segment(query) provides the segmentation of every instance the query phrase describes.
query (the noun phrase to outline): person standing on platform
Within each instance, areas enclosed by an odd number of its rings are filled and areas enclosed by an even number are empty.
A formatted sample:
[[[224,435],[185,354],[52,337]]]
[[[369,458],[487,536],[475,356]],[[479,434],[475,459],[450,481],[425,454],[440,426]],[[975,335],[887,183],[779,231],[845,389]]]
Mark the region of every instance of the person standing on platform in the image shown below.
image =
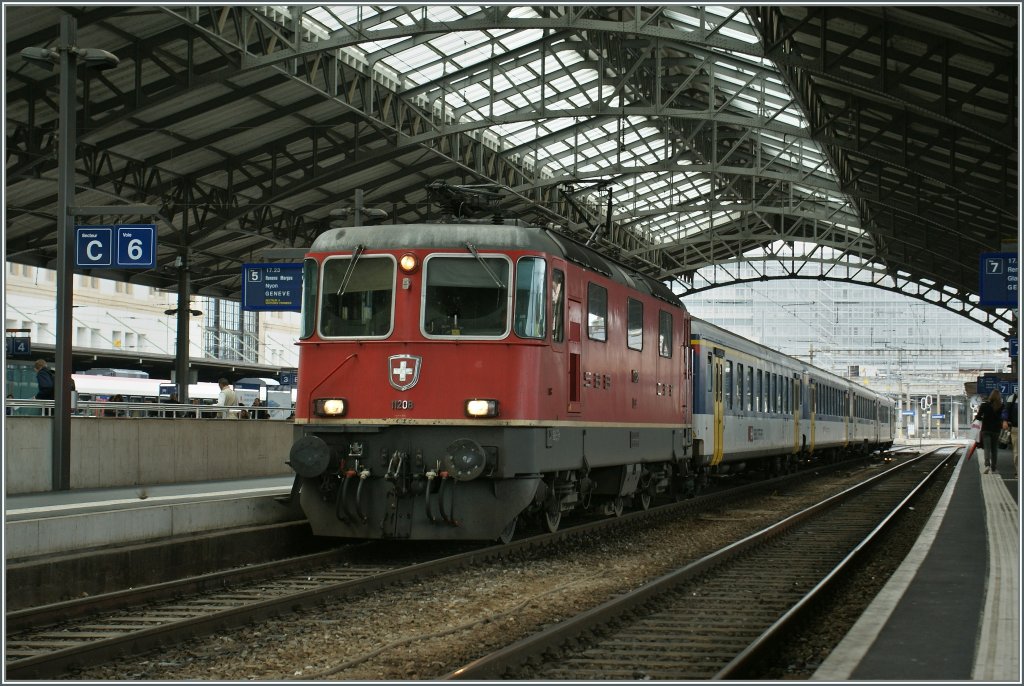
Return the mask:
[[[1018,426],[1018,417],[1017,394],[1013,394],[1008,397],[1002,413],[1003,423],[1003,428],[1009,430],[1011,441],[1010,446],[1013,454],[1014,472],[1014,477],[1017,478],[1019,471],[1018,467],[1019,463]]]
[[[42,359],[38,359],[34,364],[38,387],[38,392],[35,397],[37,399],[46,399],[53,400],[55,397],[55,374],[47,365],[46,361]]]
[[[985,465],[985,473],[997,473],[998,442],[1002,424],[1002,416],[1003,404],[1000,391],[997,387],[980,406],[975,418],[981,420],[981,429],[980,433]]]
[[[218,405],[225,407],[222,416],[224,418],[237,419],[237,410],[227,409],[238,406],[238,398],[236,393],[225,378],[221,378],[218,382],[220,389],[218,400]]]

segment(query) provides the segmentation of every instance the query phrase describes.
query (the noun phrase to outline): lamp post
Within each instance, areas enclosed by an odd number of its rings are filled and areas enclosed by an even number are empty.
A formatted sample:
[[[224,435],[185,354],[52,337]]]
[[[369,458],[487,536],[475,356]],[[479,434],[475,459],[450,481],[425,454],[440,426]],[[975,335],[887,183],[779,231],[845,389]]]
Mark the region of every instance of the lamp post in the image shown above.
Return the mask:
[[[81,49],[77,47],[77,20],[69,14],[61,17],[60,39],[57,47],[52,49],[35,47],[22,50],[21,54],[25,59],[42,63],[50,68],[59,64],[59,97],[57,219],[57,262],[56,305],[57,311],[55,357],[56,376],[52,442],[52,486],[54,490],[68,490],[70,486],[70,413],[72,360],[73,264],[74,249],[71,207],[75,194],[74,181],[75,153],[76,83],[79,58],[86,65],[102,68],[117,66],[119,59],[107,51],[95,49]]]

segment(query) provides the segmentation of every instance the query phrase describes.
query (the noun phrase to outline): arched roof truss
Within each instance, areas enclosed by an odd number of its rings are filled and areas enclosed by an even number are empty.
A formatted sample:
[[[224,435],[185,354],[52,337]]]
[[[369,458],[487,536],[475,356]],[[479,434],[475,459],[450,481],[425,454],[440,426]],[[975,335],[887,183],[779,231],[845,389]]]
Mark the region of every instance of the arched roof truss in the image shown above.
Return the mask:
[[[1012,312],[978,308],[978,256],[1017,236],[1017,7],[1000,6],[596,6],[329,5],[325,6],[5,6],[7,255],[12,260],[51,266],[55,259],[57,77],[19,58],[21,48],[55,45],[62,13],[77,17],[79,45],[110,50],[122,60],[115,70],[78,76],[76,205],[152,204],[160,207],[158,265],[151,271],[102,274],[171,289],[176,283],[178,257],[185,257],[200,293],[238,298],[241,265],[273,249],[307,247],[360,188],[366,205],[385,208],[393,221],[423,221],[437,216],[424,191],[430,181],[506,186],[500,211],[561,230],[690,294],[736,280],[732,266],[776,261],[781,267],[756,271],[765,278],[839,278],[901,292],[952,310],[1003,333],[1011,327]],[[79,217],[82,224],[147,217]]]

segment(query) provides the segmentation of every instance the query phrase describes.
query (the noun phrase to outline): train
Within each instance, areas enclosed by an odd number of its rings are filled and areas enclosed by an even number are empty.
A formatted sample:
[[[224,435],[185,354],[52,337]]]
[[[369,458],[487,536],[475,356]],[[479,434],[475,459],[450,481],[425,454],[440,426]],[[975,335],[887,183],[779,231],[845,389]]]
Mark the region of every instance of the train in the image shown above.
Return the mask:
[[[755,468],[784,473],[805,461],[891,447],[895,422],[892,399],[690,316],[682,301],[665,285],[555,231],[508,218],[483,222],[452,218],[439,223],[374,225],[330,229],[317,237],[304,258],[294,443],[287,462],[295,472],[299,503],[316,535],[365,539],[509,541],[523,520],[555,532],[566,515],[581,511],[617,515],[626,507],[647,508],[656,496],[688,497],[711,479]]]

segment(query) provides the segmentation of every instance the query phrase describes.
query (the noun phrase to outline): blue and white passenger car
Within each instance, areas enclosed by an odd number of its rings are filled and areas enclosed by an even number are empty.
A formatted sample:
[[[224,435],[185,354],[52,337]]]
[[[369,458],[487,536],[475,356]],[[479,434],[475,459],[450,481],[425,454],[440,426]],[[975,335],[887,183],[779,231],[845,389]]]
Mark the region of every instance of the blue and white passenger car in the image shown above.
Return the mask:
[[[711,475],[740,471],[763,459],[772,472],[788,472],[801,461],[888,448],[893,442],[895,401],[861,385],[778,352],[694,317],[692,321],[694,455],[698,468]]]

